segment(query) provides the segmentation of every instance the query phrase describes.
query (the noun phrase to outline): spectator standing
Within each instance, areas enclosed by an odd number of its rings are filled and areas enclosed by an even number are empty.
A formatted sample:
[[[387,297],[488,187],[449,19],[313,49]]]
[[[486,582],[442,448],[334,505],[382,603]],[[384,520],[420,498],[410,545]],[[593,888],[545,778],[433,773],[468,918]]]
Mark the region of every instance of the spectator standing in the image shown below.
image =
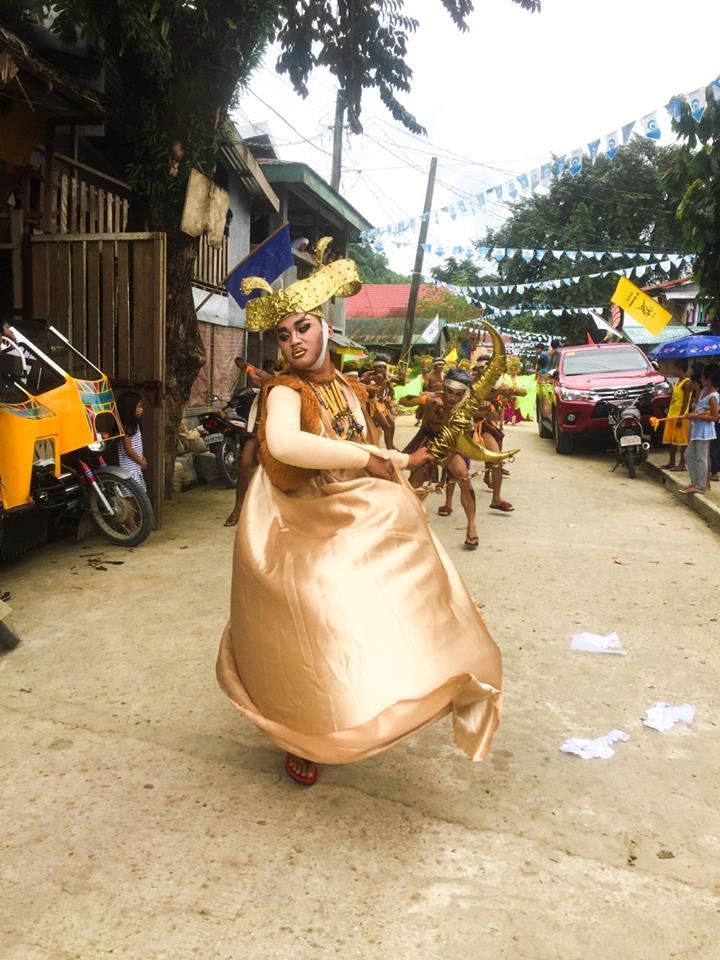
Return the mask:
[[[701,375],[702,389],[694,411],[686,415],[690,422],[690,436],[686,456],[686,461],[690,476],[690,484],[680,489],[681,494],[705,493],[708,488],[708,475],[710,442],[717,437],[715,427],[720,411],[720,367],[713,364],[705,367]]]

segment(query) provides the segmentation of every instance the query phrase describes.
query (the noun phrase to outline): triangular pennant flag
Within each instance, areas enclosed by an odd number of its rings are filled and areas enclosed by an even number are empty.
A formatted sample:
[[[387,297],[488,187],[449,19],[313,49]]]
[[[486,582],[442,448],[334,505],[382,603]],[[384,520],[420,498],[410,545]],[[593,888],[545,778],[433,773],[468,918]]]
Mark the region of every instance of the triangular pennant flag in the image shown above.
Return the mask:
[[[648,262],[652,259],[652,255],[649,253],[640,252],[639,256],[644,262]]]
[[[576,260],[578,255],[578,251],[574,251],[566,250],[565,253],[570,259],[574,261]]]
[[[522,249],[521,252],[522,258],[527,262],[531,262],[534,258],[534,249]]]
[[[630,123],[626,124],[622,127],[622,132],[623,144],[627,144],[628,141],[635,125],[636,121],[631,121]]]
[[[538,261],[542,261],[546,255],[547,251],[543,249],[536,249],[535,252],[535,257]]]
[[[551,252],[555,259],[559,259],[564,255],[564,251],[562,250],[552,250]]]
[[[421,246],[424,252],[428,253],[431,251],[432,245],[429,243],[422,243]]]
[[[594,253],[594,257],[596,261],[598,261],[602,260],[605,255],[604,252],[600,251],[595,251]]]
[[[562,316],[563,312],[564,312],[562,308],[558,309],[556,308],[551,311],[554,316]]]
[[[568,167],[569,172],[573,177],[578,175],[582,170],[582,149],[579,148],[571,152]]]
[[[528,174],[521,174],[516,178],[518,183],[520,184],[521,189],[526,191],[530,189],[530,183]]]
[[[502,200],[502,186],[501,184],[492,188],[492,189],[496,196],[498,200]]]
[[[541,166],[540,171],[541,178],[541,182],[545,184],[549,182],[552,178],[552,164],[546,163]]]
[[[653,112],[641,118],[640,122],[645,136],[650,139],[655,140],[659,140],[661,136],[661,131],[658,124],[657,113]]]
[[[562,174],[566,165],[566,155],[562,155],[555,158],[554,163],[555,173],[559,178]]]
[[[670,260],[666,260],[659,262],[657,266],[664,272],[669,272],[671,268],[671,264]]]
[[[605,136],[605,152],[610,159],[614,159],[619,151],[620,140],[618,131],[614,131]]]
[[[518,248],[506,248],[506,253],[508,257],[512,257],[516,255],[518,252]]]
[[[679,256],[673,256],[669,258],[672,265],[677,268],[682,264],[683,258]]]
[[[626,254],[618,252],[610,252],[610,256],[615,259],[620,259],[625,258]]]
[[[478,256],[483,257],[487,257],[490,252],[490,248],[485,246],[481,246],[477,248],[477,252]]]
[[[687,95],[688,100],[692,114],[694,119],[699,122],[704,114],[706,107],[706,87],[701,87]]]
[[[638,265],[635,269],[637,278],[642,278],[647,271],[647,267],[642,265]]]
[[[709,84],[713,96],[715,100],[720,102],[720,76],[719,76]]]
[[[511,198],[514,199],[518,196],[518,190],[515,181],[511,180],[507,182],[506,187],[508,193]]]
[[[516,285],[515,289],[517,293],[522,295],[525,291],[525,285],[519,285]]]
[[[682,114],[683,100],[681,97],[675,96],[665,105],[665,108],[671,116],[673,120],[679,120]]]
[[[594,162],[597,156],[599,149],[601,140],[599,138],[592,141],[587,144],[591,162]]]
[[[570,286],[573,282],[572,278],[562,278],[562,283],[567,286]]]
[[[540,168],[536,168],[531,171],[530,176],[530,186],[531,190],[535,190],[540,184],[541,180]]]
[[[587,259],[593,259],[595,254],[591,251],[580,251],[581,256]]]

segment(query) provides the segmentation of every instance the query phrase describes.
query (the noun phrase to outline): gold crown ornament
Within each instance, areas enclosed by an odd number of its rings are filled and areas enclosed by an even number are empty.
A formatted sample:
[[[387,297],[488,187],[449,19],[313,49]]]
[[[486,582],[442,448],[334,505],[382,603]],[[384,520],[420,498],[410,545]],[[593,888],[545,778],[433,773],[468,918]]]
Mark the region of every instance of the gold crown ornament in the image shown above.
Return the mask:
[[[306,313],[322,313],[321,307],[333,297],[348,297],[358,293],[362,286],[355,262],[347,258],[338,259],[327,265],[323,264],[324,254],[332,241],[332,237],[322,237],[316,245],[316,271],[307,278],[297,281],[276,292],[263,277],[247,277],[242,282],[242,292],[247,295],[259,289],[267,293],[249,301],[246,306],[246,329],[255,332],[273,327],[289,316]]]

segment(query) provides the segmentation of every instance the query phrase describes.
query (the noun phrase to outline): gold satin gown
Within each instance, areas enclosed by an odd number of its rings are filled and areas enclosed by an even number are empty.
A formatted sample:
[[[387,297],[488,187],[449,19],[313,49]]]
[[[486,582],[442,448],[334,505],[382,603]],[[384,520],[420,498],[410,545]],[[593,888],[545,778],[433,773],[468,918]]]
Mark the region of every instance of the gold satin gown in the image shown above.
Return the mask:
[[[236,531],[230,621],[222,638],[217,664],[218,683],[235,707],[284,750],[321,764],[349,763],[369,758],[452,712],[455,744],[475,761],[487,754],[500,717],[501,656],[474,602],[441,544],[435,539],[422,505],[400,471],[405,455],[336,439],[323,413],[325,447],[367,462],[368,450],[395,462],[396,482],[372,478],[359,466],[325,469],[292,493],[282,493],[260,465],[249,487]],[[355,417],[364,423],[360,402],[347,395]],[[299,416],[282,426],[298,436]]]

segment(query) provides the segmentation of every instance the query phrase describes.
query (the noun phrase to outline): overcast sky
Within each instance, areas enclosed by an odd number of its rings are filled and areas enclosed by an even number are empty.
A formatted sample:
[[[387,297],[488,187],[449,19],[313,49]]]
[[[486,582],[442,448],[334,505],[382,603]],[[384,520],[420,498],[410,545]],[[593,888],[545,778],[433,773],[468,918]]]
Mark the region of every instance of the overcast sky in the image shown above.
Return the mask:
[[[376,227],[421,213],[430,156],[438,155],[438,179],[433,206],[440,207],[539,165],[553,154],[564,154],[664,105],[674,93],[686,93],[710,82],[720,73],[720,2],[707,0],[543,0],[543,13],[531,15],[509,0],[476,0],[468,34],[458,33],[439,0],[407,0],[406,10],[420,21],[419,31],[411,38],[408,60],[414,72],[412,92],[402,101],[428,130],[427,139],[408,135],[370,91],[363,101],[364,135],[345,137],[341,192]],[[335,95],[334,78],[325,72],[314,75],[307,100],[296,96],[287,79],[274,73],[275,55],[271,49],[249,85],[276,113],[248,92],[240,100],[237,122],[267,123],[282,158],[304,161],[329,180]],[[508,207],[493,202],[480,217],[445,218],[431,229],[431,242],[464,245],[501,221]],[[387,250],[395,269],[410,271],[415,249]],[[661,126],[669,132],[669,115],[661,109]],[[439,261],[426,256],[424,271]]]

